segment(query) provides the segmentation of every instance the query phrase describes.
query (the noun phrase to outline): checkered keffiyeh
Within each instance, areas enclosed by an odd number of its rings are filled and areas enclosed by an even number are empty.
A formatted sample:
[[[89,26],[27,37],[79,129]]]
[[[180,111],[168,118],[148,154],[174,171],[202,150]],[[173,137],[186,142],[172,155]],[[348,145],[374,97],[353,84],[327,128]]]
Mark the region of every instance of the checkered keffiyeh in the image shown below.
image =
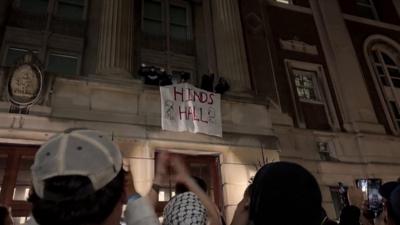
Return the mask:
[[[206,209],[195,194],[191,192],[186,192],[176,196],[172,199],[169,202],[164,209],[164,218],[163,225],[207,225],[207,218]]]

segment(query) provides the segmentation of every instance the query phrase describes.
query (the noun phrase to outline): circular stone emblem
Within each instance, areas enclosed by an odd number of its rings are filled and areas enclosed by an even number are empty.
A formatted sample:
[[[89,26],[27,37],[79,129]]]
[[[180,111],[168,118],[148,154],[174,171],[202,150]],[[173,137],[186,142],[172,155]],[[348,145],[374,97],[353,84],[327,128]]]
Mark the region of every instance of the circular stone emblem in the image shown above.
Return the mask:
[[[36,65],[25,63],[27,64],[22,64],[16,67],[12,72],[9,79],[8,86],[8,95],[11,102],[17,105],[24,106],[28,106],[34,104],[39,100],[43,82],[42,81],[42,75],[39,69]]]

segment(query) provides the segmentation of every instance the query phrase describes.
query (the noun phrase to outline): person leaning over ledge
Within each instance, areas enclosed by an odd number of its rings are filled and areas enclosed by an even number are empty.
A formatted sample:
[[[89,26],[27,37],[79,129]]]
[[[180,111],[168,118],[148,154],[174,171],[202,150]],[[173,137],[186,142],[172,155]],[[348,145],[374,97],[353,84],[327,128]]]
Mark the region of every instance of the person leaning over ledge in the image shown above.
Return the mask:
[[[79,130],[68,130],[61,134],[57,135],[41,146],[35,157],[34,163],[31,169],[33,184],[33,190],[29,198],[32,205],[32,218],[27,224],[32,225],[120,225],[123,204],[127,203],[127,208],[125,212],[125,220],[128,225],[158,225],[159,223],[153,207],[147,200],[135,192],[131,174],[124,171],[121,153],[117,147],[101,133],[93,130],[77,129]]]

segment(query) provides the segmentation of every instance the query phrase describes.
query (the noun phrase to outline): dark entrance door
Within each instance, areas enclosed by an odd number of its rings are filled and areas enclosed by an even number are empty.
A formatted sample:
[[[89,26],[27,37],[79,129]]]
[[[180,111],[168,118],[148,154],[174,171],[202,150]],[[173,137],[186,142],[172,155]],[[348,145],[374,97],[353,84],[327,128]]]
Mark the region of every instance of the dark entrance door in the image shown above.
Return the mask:
[[[14,224],[18,225],[23,223],[24,225],[30,214],[31,207],[27,200],[31,186],[31,177],[30,168],[32,165],[34,160],[34,156],[39,146],[30,146],[8,145],[0,145],[0,203],[11,207],[14,220]]]
[[[187,166],[192,176],[198,177],[202,179],[206,182],[208,190],[208,194],[222,212],[223,207],[222,194],[222,187],[220,175],[219,162],[218,156],[189,155],[185,155],[179,154],[178,156],[182,158]],[[158,198],[158,202],[156,208],[157,214],[162,217],[163,210],[168,201],[175,195],[174,188],[175,190],[175,184],[172,178],[172,174],[170,172],[168,182],[162,184],[162,188],[160,190]],[[159,155],[156,152],[156,162]]]

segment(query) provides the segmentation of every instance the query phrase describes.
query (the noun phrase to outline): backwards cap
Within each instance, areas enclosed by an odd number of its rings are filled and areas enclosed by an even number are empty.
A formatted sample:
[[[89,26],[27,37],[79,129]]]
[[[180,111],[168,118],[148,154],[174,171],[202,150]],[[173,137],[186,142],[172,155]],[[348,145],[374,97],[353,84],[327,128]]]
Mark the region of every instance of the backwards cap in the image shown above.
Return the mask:
[[[93,188],[96,191],[104,187],[116,177],[122,168],[122,157],[118,148],[104,135],[98,131],[81,129],[79,130],[67,131],[57,135],[49,140],[47,143],[43,144],[36,154],[34,163],[31,168],[33,184],[34,189],[36,193],[40,198],[44,198],[44,192],[45,180],[60,176],[85,176],[91,181]]]

